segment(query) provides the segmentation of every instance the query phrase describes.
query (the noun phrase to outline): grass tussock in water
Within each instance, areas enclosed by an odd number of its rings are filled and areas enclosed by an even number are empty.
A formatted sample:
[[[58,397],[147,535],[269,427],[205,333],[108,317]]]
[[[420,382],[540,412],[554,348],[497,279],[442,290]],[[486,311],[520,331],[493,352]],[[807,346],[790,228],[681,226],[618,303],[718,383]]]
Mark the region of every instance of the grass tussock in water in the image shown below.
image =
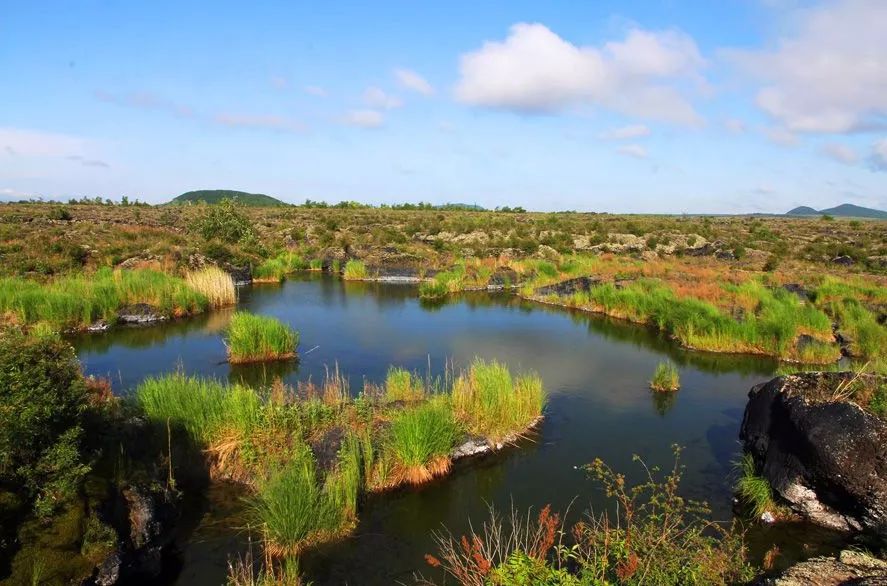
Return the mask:
[[[362,280],[368,278],[369,274],[365,263],[362,261],[354,259],[350,259],[345,264],[342,275],[345,280]]]
[[[266,260],[253,269],[253,281],[261,283],[277,283],[282,282],[287,275],[300,270],[305,270],[309,268],[309,263],[304,260],[302,256],[293,252],[284,252],[273,258]]]
[[[660,362],[655,369],[654,374],[650,382],[650,388],[655,391],[664,392],[677,391],[680,387],[679,374],[675,365],[670,362]]]
[[[100,319],[113,323],[119,310],[125,306],[140,303],[149,304],[164,316],[177,317],[202,312],[210,307],[210,301],[205,294],[192,287],[183,279],[157,271],[145,269],[133,270],[114,270],[104,268],[91,275],[62,277],[42,283],[29,279],[14,277],[0,279],[0,313],[10,314],[17,323],[29,325],[44,321],[56,330],[81,329]]]
[[[766,512],[776,513],[776,507],[771,486],[768,480],[758,474],[757,467],[752,454],[744,453],[736,465],[739,475],[736,485],[736,493],[740,500],[755,518],[759,518]]]
[[[295,357],[300,335],[289,326],[272,317],[256,315],[244,312],[238,312],[233,315],[227,331],[226,343],[228,348],[229,363],[244,363],[290,359]]]
[[[524,431],[541,417],[545,399],[541,378],[534,374],[524,374],[514,377],[506,366],[495,361],[487,362],[476,358],[471,366],[454,381],[452,392],[453,409],[459,420],[463,421],[470,433],[481,436],[497,443]]]
[[[449,471],[450,465],[449,455],[461,435],[459,427],[445,397],[438,397],[417,408],[403,411],[392,420],[389,432],[389,447],[395,458],[399,469],[395,475],[399,481],[415,485],[422,484]]]
[[[188,272],[185,280],[191,288],[205,296],[212,307],[221,307],[233,305],[237,302],[236,288],[230,274],[217,267],[207,267],[201,270]]]

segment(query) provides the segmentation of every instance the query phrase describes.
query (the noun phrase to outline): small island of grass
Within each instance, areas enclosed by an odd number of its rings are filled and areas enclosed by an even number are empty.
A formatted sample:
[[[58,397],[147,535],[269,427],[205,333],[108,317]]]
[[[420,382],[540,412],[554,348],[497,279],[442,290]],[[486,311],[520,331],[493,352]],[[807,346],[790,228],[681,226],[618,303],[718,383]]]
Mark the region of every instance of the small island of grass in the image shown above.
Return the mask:
[[[680,387],[679,375],[677,368],[670,362],[660,362],[657,366],[650,384],[651,389],[658,392],[668,392],[677,391]]]
[[[227,333],[226,344],[228,348],[228,358],[230,363],[235,364],[280,360],[285,360],[295,358],[300,335],[289,326],[272,317],[255,315],[245,312],[237,312],[232,317]]]

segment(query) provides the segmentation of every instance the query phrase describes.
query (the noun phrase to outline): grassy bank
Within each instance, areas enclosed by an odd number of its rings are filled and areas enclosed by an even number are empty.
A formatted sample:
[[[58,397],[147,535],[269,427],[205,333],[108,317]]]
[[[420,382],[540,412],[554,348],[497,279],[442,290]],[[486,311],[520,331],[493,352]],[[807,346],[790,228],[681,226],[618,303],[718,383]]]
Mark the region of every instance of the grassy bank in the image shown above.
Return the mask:
[[[17,323],[27,325],[43,322],[58,330],[85,328],[100,318],[112,324],[116,321],[118,311],[125,306],[144,303],[149,305],[165,317],[178,317],[199,313],[211,307],[230,304],[234,299],[234,290],[229,276],[214,272],[203,271],[189,276],[187,280],[154,270],[121,270],[101,269],[94,274],[56,278],[45,283],[14,277],[0,279],[0,311]]]
[[[254,268],[252,274],[254,282],[263,283],[278,283],[283,281],[286,276],[300,270],[306,270],[310,268],[311,264],[303,259],[303,257],[293,252],[285,252],[263,262]]]
[[[251,489],[254,525],[262,528],[266,550],[276,556],[287,556],[349,532],[356,522],[361,494],[424,483],[449,471],[451,452],[468,434],[485,436],[494,450],[504,440],[514,441],[541,417],[544,398],[541,381],[534,375],[513,376],[503,365],[476,360],[446,388],[440,380],[426,380],[400,369],[392,369],[382,385],[369,384],[357,398],[347,395],[348,382],[334,372],[321,384],[304,383],[293,389],[278,383],[271,388],[258,390],[177,374],[148,379],[135,390],[134,399],[149,418],[165,427],[167,420],[178,433],[185,433],[206,452],[213,476],[241,481]]]
[[[291,359],[295,357],[300,335],[289,326],[272,317],[256,315],[245,312],[237,312],[232,317],[227,330],[226,341],[229,362],[233,364]]]

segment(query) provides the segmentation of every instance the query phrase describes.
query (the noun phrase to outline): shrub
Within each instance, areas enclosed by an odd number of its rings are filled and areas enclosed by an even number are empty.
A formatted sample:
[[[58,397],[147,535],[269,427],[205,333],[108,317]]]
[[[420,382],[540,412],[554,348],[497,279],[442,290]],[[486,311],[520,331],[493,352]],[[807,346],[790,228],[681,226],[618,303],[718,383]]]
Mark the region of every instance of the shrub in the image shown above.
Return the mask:
[[[227,342],[229,362],[234,363],[244,363],[274,360],[290,359],[295,357],[300,335],[289,326],[272,317],[256,315],[244,312],[238,312],[233,315],[227,331]]]
[[[658,391],[677,391],[680,387],[679,376],[677,368],[670,362],[660,362],[657,366],[650,384],[651,389]]]
[[[74,350],[69,344],[56,337],[46,336],[31,338],[9,330],[0,335],[0,485],[9,485],[28,499],[36,499],[37,514],[47,515],[73,495],[88,468],[80,453],[79,447],[84,414],[87,408],[87,391]]]
[[[343,278],[347,280],[362,280],[368,278],[368,272],[365,263],[362,261],[354,259],[350,259],[345,264],[343,272]]]
[[[392,420],[389,432],[389,447],[400,467],[399,475],[401,480],[412,484],[420,484],[447,472],[450,466],[449,454],[457,441],[459,428],[448,405],[440,400],[434,400],[414,409],[402,411]]]
[[[206,267],[206,268],[188,273],[185,280],[191,288],[205,296],[212,307],[221,307],[235,304],[237,299],[235,286],[231,275],[223,270],[216,267]]]
[[[251,222],[242,211],[242,206],[233,200],[224,197],[218,204],[207,206],[205,213],[194,222],[193,228],[197,231],[207,240],[217,239],[224,243],[233,244],[237,243],[246,244],[255,242],[257,235]]]
[[[486,437],[495,443],[523,432],[541,416],[545,398],[541,379],[535,374],[520,375],[515,380],[506,366],[495,361],[487,362],[476,358],[472,365],[455,380],[452,393],[453,407],[458,418],[464,422],[469,432]]]
[[[70,211],[67,207],[55,207],[50,210],[48,214],[48,218],[52,220],[61,221],[69,221],[72,219],[72,215]]]

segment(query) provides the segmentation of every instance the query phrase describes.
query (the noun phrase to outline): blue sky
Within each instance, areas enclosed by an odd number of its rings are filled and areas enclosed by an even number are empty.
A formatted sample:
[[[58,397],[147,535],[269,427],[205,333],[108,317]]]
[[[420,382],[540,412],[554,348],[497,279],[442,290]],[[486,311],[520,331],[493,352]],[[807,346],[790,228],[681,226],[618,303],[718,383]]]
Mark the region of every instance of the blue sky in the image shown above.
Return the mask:
[[[190,189],[225,188],[272,194],[287,201],[322,200],[468,202],[486,206],[521,205],[529,209],[625,212],[781,212],[800,204],[825,207],[845,202],[887,209],[887,3],[880,0],[793,1],[789,0],[530,2],[169,2],[0,0],[0,198],[94,196],[162,202]]]

